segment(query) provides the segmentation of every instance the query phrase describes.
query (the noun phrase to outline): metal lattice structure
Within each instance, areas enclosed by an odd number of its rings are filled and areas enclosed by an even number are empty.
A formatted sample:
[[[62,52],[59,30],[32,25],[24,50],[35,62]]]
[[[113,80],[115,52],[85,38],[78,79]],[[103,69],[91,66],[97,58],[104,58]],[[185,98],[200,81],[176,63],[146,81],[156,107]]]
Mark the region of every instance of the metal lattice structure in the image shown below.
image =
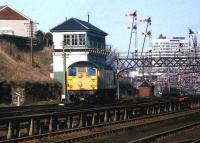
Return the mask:
[[[142,79],[146,79],[150,81],[157,88],[156,91],[161,91],[166,85],[169,89],[173,87],[180,89],[180,91],[186,91],[191,94],[195,94],[196,93],[199,86],[198,81],[199,76],[200,78],[200,58],[197,54],[191,53],[185,53],[187,54],[180,53],[176,53],[166,56],[165,56],[161,53],[157,54],[149,52],[150,53],[132,53],[132,55],[126,56],[128,55],[122,53],[118,53],[115,60],[117,75],[117,79],[119,79],[119,77],[128,77],[128,79],[132,79],[133,82],[135,78],[129,77],[129,72],[134,71],[138,71],[135,69],[139,69],[139,73]],[[133,84],[134,86],[138,86],[137,83]],[[137,77],[135,81],[136,83],[137,81]]]
[[[116,67],[119,71],[123,71],[130,70],[135,68],[139,68],[160,67],[179,67],[183,68],[184,67],[189,70],[189,69],[194,70],[194,69],[196,70],[200,68],[200,57],[191,55],[189,56],[181,54],[173,54],[170,56],[165,57],[163,56],[151,56],[155,54],[151,53],[145,53],[141,55],[142,54],[136,53],[132,53],[132,55],[127,57],[127,56],[122,53],[118,53],[118,54],[116,57]]]

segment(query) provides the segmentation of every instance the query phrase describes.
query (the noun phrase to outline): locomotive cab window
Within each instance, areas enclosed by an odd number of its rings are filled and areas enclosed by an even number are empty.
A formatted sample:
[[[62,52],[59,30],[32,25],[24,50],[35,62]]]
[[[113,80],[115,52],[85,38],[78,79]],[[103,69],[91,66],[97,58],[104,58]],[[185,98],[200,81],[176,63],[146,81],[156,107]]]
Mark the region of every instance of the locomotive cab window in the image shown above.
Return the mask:
[[[96,72],[94,68],[88,68],[88,76],[95,76],[96,74]]]
[[[76,76],[76,68],[70,68],[69,71],[69,76]]]
[[[86,68],[84,67],[78,67],[78,71],[79,73],[84,72],[86,72]]]

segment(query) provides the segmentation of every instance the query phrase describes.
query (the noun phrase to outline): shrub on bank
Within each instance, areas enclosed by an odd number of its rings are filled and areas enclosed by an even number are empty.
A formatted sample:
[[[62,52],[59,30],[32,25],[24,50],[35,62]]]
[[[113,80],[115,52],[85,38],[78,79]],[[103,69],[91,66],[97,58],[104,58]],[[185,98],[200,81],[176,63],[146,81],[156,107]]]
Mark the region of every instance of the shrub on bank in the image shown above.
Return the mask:
[[[138,94],[138,90],[134,87],[132,85],[129,81],[124,79],[120,79],[119,83],[119,87],[120,95],[125,96],[136,96]]]
[[[62,89],[62,85],[58,82],[42,83],[44,84],[42,84],[38,82],[30,83],[32,82],[27,82],[27,84],[26,82],[24,86],[25,88],[25,92],[27,100],[26,99],[27,103],[38,102],[36,101],[41,101],[56,100],[60,98]]]
[[[37,82],[27,82],[19,83],[15,82],[11,81],[13,82],[4,82],[0,84],[0,104],[12,104],[16,105],[18,101],[18,95],[20,99],[20,105],[27,104],[33,104],[40,101],[46,101],[59,100],[61,96],[62,89],[62,85],[58,82],[55,81],[51,82],[43,82],[45,83]]]
[[[10,104],[11,102],[12,97],[11,96],[11,88],[10,84],[4,81],[0,82],[0,104]]]

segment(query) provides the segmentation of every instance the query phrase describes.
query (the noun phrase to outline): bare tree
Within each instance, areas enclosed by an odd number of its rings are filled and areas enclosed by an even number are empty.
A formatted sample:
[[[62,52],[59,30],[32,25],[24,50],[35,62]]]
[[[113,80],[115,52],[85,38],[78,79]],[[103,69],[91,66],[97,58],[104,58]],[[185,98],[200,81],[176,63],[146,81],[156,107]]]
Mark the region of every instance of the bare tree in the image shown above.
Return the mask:
[[[115,68],[115,62],[117,55],[116,49],[115,49],[110,48],[106,50],[110,53],[109,54],[106,59],[106,65],[110,66],[111,68]]]

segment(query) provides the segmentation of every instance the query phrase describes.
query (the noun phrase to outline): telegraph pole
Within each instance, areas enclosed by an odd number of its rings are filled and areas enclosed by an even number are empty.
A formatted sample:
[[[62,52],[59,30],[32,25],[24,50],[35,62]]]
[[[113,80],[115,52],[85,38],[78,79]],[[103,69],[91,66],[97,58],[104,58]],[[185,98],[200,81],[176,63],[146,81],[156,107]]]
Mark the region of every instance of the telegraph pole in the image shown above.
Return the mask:
[[[33,22],[34,21],[30,20],[30,46],[31,60],[31,65],[33,66],[34,61],[33,56]]]

